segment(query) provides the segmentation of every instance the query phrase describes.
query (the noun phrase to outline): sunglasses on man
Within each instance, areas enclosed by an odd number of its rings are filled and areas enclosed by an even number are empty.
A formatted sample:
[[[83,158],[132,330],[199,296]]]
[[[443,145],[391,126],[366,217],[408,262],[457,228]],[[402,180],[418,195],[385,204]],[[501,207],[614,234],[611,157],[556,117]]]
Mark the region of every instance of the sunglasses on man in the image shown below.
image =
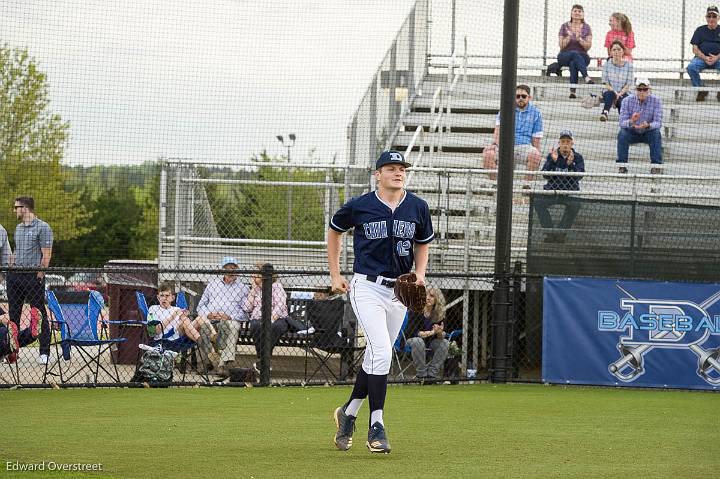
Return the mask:
[[[526,99],[530,96],[529,95],[525,94],[516,94],[516,99]]]

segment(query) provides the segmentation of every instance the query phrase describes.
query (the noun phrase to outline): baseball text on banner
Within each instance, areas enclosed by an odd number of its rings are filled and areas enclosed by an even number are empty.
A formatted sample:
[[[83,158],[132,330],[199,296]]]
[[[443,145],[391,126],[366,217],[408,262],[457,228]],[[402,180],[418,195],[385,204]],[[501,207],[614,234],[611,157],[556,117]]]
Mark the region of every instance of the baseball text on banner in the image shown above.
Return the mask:
[[[545,278],[543,298],[543,357],[542,374],[544,382],[559,383],[706,389],[717,389],[720,385],[720,284],[565,278]]]

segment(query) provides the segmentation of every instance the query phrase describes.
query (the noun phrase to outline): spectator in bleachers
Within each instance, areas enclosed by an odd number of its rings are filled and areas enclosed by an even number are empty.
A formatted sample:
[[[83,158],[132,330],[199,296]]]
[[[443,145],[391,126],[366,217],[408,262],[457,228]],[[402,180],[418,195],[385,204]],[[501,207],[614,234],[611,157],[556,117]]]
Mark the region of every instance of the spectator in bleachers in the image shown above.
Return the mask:
[[[571,17],[570,21],[562,24],[559,31],[559,45],[560,51],[557,57],[559,66],[568,66],[570,71],[570,84],[578,84],[578,73],[580,73],[588,84],[595,83],[588,75],[587,68],[590,62],[590,58],[587,52],[589,51],[592,45],[592,31],[590,26],[584,21],[584,10],[581,5],[575,4],[571,10]],[[570,98],[576,98],[576,88],[570,88]]]
[[[661,131],[663,115],[662,102],[659,97],[651,94],[649,80],[645,78],[637,78],[635,82],[636,87],[635,94],[627,97],[622,103],[619,122],[620,126],[617,141],[617,162],[619,166],[619,173],[627,173],[627,167],[629,148],[630,144],[645,143],[650,146],[651,174],[658,174],[662,172],[662,142]]]
[[[40,332],[40,322],[41,316],[36,308],[30,308],[30,321],[28,327],[20,330],[16,324],[10,320],[9,316],[2,307],[0,309],[0,358],[7,357],[8,363],[15,363],[17,359],[18,350],[36,340]]]
[[[614,41],[619,40],[623,46],[624,52],[624,58],[629,62],[633,61],[632,51],[635,47],[634,33],[632,29],[632,25],[628,17],[624,13],[614,12],[609,19],[610,30],[606,34],[604,46],[607,48],[608,58],[612,58],[612,48]]]
[[[560,134],[558,145],[549,153],[541,171],[556,172],[585,172],[584,157],[574,149],[574,136],[570,130],[563,130]],[[556,228],[549,211],[550,207],[556,205],[564,205],[563,216],[557,226],[558,229],[566,230],[572,225],[579,211],[580,205],[566,195],[536,195],[533,199],[533,204],[538,216],[540,224],[543,228],[550,229]],[[543,186],[544,190],[580,191],[579,183],[582,177],[575,176],[544,175],[548,182]],[[563,232],[547,234],[545,241],[563,242],[565,237]]]
[[[718,19],[719,11],[717,6],[712,5],[706,8],[706,20],[707,24],[701,26],[696,29],[691,39],[692,50],[695,57],[690,62],[687,67],[688,74],[694,87],[701,87],[705,85],[700,77],[700,72],[705,69],[711,69],[720,70],[720,29],[718,29]],[[696,101],[704,101],[708,95],[708,91],[699,91],[696,97]],[[719,102],[720,100],[720,91],[716,95]]]
[[[232,257],[224,257],[219,265],[225,272],[224,276],[214,278],[207,284],[197,308],[198,315],[204,319],[200,332],[202,337],[198,343],[204,354],[214,366],[216,375],[226,375],[229,364],[235,362],[236,348],[242,323],[248,320],[247,314],[242,306],[249,293],[249,288],[245,283],[239,280],[235,272],[238,268],[238,261]],[[212,321],[217,332],[215,342],[211,342],[213,329],[210,325]]]
[[[605,89],[603,93],[604,106],[600,117],[600,121],[607,121],[609,112],[614,107],[620,110],[623,99],[627,96],[629,91],[632,86],[634,77],[634,71],[633,64],[624,58],[624,46],[620,40],[614,40],[610,48],[611,56],[611,60],[605,63],[602,78]]]
[[[445,359],[447,358],[449,347],[449,342],[445,337],[445,299],[442,291],[437,287],[427,287],[426,304],[422,313],[407,312],[410,316],[409,321],[416,326],[416,334],[407,340],[407,344],[410,348],[417,379],[436,379],[443,376]],[[431,349],[432,357],[430,361],[426,362],[426,349]]]
[[[289,330],[295,332],[303,329],[304,325],[299,321],[289,317],[287,302],[287,295],[282,285],[278,280],[277,275],[273,275],[271,309],[271,338],[270,355],[281,337]],[[243,303],[243,309],[249,315],[251,332],[258,360],[262,357],[263,350],[262,313],[262,275],[258,273],[253,275],[249,293]],[[256,266],[260,271],[264,265],[259,262]]]
[[[541,112],[531,104],[530,88],[526,85],[518,85],[516,89],[515,128],[515,136],[514,159],[516,163],[527,167],[527,170],[536,171],[539,167],[541,159],[540,142],[543,135],[543,122]],[[483,149],[483,161],[485,169],[496,169],[499,137],[500,131],[500,117],[499,112],[496,118],[496,124],[493,134],[493,143]],[[496,174],[489,174],[490,179],[496,179]],[[526,179],[531,181],[533,177],[528,175]]]

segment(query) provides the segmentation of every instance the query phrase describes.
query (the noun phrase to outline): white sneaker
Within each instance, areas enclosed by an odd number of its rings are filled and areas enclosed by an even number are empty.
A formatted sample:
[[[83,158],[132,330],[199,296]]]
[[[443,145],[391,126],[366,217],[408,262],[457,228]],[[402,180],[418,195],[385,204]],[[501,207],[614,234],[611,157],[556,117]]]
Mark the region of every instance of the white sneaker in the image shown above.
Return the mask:
[[[48,355],[44,354],[40,354],[36,361],[37,361],[38,364],[48,364],[49,360],[49,359]]]
[[[313,327],[308,328],[310,329],[301,330],[297,331],[297,334],[300,335],[310,335],[314,333],[315,332],[315,328]]]

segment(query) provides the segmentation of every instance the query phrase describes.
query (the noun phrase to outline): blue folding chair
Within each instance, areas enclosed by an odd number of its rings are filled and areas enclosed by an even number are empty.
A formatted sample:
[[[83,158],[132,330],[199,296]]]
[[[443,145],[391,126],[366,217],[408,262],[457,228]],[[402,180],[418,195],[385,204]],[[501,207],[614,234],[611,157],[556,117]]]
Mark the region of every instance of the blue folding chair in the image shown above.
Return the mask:
[[[450,342],[451,342],[455,340],[460,336],[462,335],[462,328],[454,330],[446,336],[446,339]]]
[[[176,340],[168,339],[172,335],[172,331],[165,333],[164,331],[161,339],[148,338],[149,345],[165,350],[173,351],[182,354],[182,365],[186,365],[187,361],[187,357],[196,347],[196,343],[188,338],[184,336]],[[159,322],[149,322],[147,318],[149,310],[145,296],[141,291],[135,291],[136,298],[138,309],[142,317],[142,323],[147,326],[151,326],[159,324]],[[182,309],[188,309],[188,303],[184,292],[181,291],[176,294],[176,306]],[[198,372],[206,382],[209,382],[209,378],[206,372]],[[186,367],[181,366],[182,378],[183,382],[185,380],[186,372]],[[199,349],[197,349],[201,361],[205,366],[206,362],[200,353]]]
[[[407,310],[398,336],[393,344],[393,358],[397,372],[392,375],[404,381],[405,377],[405,372],[409,369],[412,364],[410,347],[407,344],[407,334],[406,329],[408,328],[409,318],[409,314]]]
[[[120,382],[119,374],[116,363],[109,358],[114,368],[114,374],[102,364],[101,359],[104,353],[127,339],[123,338],[109,338],[106,327],[109,322],[101,319],[100,315],[104,306],[104,301],[101,294],[96,291],[90,291],[87,303],[69,303],[61,304],[53,291],[47,291],[47,303],[53,317],[50,321],[54,328],[60,330],[60,340],[54,342],[56,358],[52,365],[46,364],[43,379],[44,383],[48,374],[54,375],[54,368],[58,368],[60,379],[63,383],[69,381],[86,369],[91,369],[93,376],[93,382],[97,383],[99,373],[101,369],[116,382]],[[64,378],[60,350],[62,350],[62,358],[66,360],[70,359],[73,347],[78,353],[84,364],[69,376]],[[98,324],[102,326],[98,332]]]

